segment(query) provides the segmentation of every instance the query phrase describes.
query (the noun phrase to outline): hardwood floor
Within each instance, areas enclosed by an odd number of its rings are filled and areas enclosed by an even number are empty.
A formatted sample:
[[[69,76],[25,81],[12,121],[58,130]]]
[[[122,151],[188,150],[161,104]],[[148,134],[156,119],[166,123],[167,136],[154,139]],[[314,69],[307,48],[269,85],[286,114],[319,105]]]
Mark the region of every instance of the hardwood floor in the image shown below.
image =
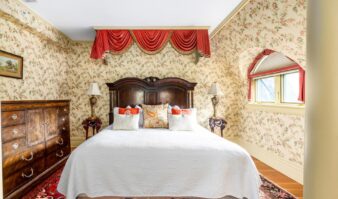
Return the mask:
[[[288,177],[274,169],[255,158],[253,156],[253,159],[255,163],[257,168],[261,174],[262,175],[267,179],[284,189],[291,193],[299,199],[303,199],[303,185],[302,185]]]

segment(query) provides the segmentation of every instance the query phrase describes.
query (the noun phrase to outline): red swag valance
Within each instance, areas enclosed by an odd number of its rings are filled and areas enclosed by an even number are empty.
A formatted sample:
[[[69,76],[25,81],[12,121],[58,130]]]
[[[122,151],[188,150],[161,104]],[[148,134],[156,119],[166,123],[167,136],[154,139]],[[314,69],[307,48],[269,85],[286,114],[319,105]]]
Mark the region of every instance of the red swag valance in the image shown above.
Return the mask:
[[[196,52],[200,56],[206,57],[210,57],[210,50],[209,37],[208,30],[129,30],[96,30],[96,37],[92,47],[91,58],[95,59],[99,59],[103,58],[105,52],[109,51],[114,54],[121,54],[128,50],[134,40],[139,47],[142,51],[148,54],[155,54],[161,51],[170,40],[172,47],[176,49],[179,53],[184,54],[190,54]]]
[[[255,67],[258,62],[259,61],[265,56],[267,56],[275,52],[275,51],[268,49],[266,49],[258,55],[256,57],[249,67],[247,72],[248,84],[248,100],[251,100],[251,85],[253,78],[261,76],[269,75],[288,71],[297,70],[299,71],[299,95],[298,100],[302,102],[306,101],[305,100],[305,71],[300,65],[296,64],[294,65],[281,68],[267,71],[259,73],[254,74],[250,74]]]

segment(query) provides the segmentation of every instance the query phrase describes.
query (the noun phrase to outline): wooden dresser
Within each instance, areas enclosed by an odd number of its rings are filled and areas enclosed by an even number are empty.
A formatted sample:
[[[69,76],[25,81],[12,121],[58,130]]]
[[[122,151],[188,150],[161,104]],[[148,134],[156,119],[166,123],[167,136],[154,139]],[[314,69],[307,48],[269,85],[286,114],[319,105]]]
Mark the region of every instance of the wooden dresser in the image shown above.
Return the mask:
[[[20,198],[52,173],[65,162],[70,152],[69,108],[69,100],[55,100],[51,101],[1,101],[1,123],[2,145],[3,176],[4,198]]]

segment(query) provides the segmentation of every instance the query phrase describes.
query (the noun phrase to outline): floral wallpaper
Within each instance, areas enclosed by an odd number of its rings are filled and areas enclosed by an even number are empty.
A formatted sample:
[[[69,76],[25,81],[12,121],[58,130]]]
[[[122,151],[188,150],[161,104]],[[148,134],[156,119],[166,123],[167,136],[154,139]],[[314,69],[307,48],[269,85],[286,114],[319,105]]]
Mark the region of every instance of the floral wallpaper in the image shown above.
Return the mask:
[[[104,126],[108,125],[109,99],[109,95],[108,88],[105,84],[109,82],[113,82],[121,78],[128,77],[135,77],[144,78],[150,76],[156,76],[160,78],[169,77],[178,77],[197,83],[194,94],[194,104],[198,111],[198,119],[200,123],[206,127],[208,126],[208,119],[212,114],[211,96],[207,94],[208,89],[214,81],[220,82],[226,97],[222,97],[219,108],[219,114],[225,117],[229,123],[227,130],[227,136],[233,136],[237,131],[238,127],[239,115],[233,107],[238,103],[233,93],[237,92],[234,85],[233,74],[224,67],[220,67],[216,63],[218,59],[209,59],[201,58],[199,64],[194,64],[195,55],[182,55],[178,53],[169,45],[164,48],[163,51],[155,55],[148,55],[144,53],[134,44],[124,55],[108,55],[107,60],[107,65],[104,65],[101,60],[93,60],[89,58],[92,42],[74,42],[72,45],[72,51],[71,55],[72,65],[69,70],[68,77],[69,96],[72,101],[72,109],[71,113],[72,131],[73,136],[83,136],[83,129],[80,122],[90,115],[89,97],[85,95],[89,85],[93,80],[99,84],[102,94],[98,99],[98,103],[95,110],[97,115],[103,120]]]
[[[68,94],[67,83],[67,77],[69,66],[67,59],[67,52],[55,46],[48,44],[35,35],[10,22],[0,18],[0,50],[6,51],[24,57],[23,79],[14,79],[0,76],[0,100],[20,100],[43,99],[60,99],[67,98]]]
[[[292,162],[303,165],[304,137],[304,117],[300,116],[251,110],[246,109],[247,102],[246,97],[247,93],[246,70],[256,55],[266,48],[281,52],[295,60],[302,66],[306,67],[305,57],[306,13],[306,5],[305,0],[252,0],[228,23],[222,29],[211,41],[212,55],[210,59],[202,58],[198,64],[194,64],[194,55],[180,55],[169,45],[156,55],[145,55],[135,44],[124,55],[107,55],[107,65],[89,58],[91,47],[91,42],[72,42],[55,28],[31,12],[17,0],[1,0],[0,7],[0,49],[23,56],[24,60],[24,80],[0,77],[0,100],[39,99],[71,99],[71,133],[73,137],[84,136],[81,121],[90,115],[89,97],[85,94],[90,82],[94,81],[99,83],[102,94],[99,98],[95,113],[102,118],[104,125],[108,125],[108,89],[105,84],[126,77],[141,77],[156,76],[160,78],[169,77],[178,77],[198,83],[195,89],[194,103],[198,110],[198,120],[204,126],[208,126],[207,120],[212,114],[212,107],[210,98],[207,94],[209,86],[215,81],[219,82],[225,95],[220,98],[218,114],[226,119],[228,124],[224,137],[236,137],[258,146]],[[14,20],[8,20],[1,17],[4,12],[11,15]]]
[[[303,165],[304,153],[304,116],[268,112],[257,110],[251,110],[247,109],[247,89],[246,70],[256,55],[266,48],[281,52],[293,59],[306,69],[306,66],[306,4],[305,0],[252,0],[211,40],[214,46],[213,53],[214,57],[222,57],[223,66],[229,70],[235,75],[232,79],[236,80],[237,89],[235,94],[237,102],[235,109],[239,112],[239,127],[236,136],[245,141],[260,147],[268,151],[273,152],[280,157],[299,165]]]

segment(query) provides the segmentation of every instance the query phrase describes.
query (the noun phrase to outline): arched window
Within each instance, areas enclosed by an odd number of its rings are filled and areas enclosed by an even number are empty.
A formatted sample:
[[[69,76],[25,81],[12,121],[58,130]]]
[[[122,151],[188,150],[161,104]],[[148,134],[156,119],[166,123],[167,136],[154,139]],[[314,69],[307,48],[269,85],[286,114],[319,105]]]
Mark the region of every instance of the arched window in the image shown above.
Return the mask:
[[[301,66],[291,59],[283,54],[269,49],[266,49],[256,57],[252,64],[249,66],[247,75],[249,84],[248,97],[249,101],[260,103],[279,104],[283,104],[304,103],[305,99],[305,70]]]

